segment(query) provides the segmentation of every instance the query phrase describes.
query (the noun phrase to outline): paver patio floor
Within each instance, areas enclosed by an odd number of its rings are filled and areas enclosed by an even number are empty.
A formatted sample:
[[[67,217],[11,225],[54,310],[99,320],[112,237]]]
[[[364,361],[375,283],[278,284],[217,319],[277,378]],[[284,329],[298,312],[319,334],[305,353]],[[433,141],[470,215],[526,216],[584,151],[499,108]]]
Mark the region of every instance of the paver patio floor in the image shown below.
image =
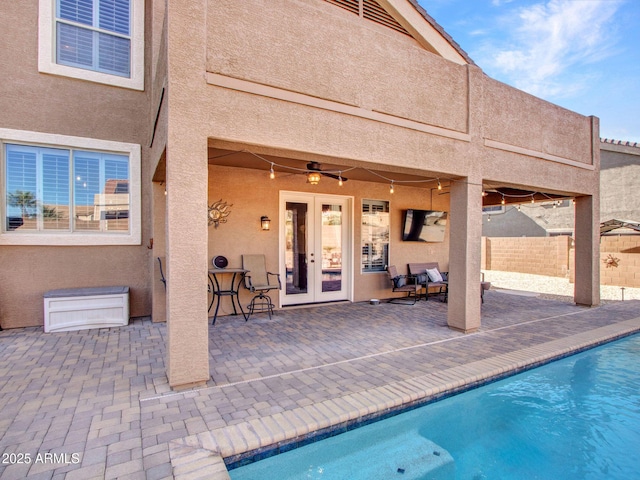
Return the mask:
[[[135,319],[127,327],[51,334],[44,334],[41,327],[0,331],[0,433],[0,478],[84,479],[95,478],[228,478],[221,456],[240,460],[246,452],[294,443],[316,430],[349,424],[399,406],[418,402],[510,370],[521,368],[592,344],[640,330],[640,301],[615,302],[596,308],[580,307],[567,303],[488,291],[482,309],[482,328],[478,333],[465,335],[446,327],[446,304],[432,300],[411,306],[365,303],[324,305],[311,308],[282,310],[272,317],[257,315],[246,322],[240,317],[221,317],[209,330],[211,379],[205,388],[175,393],[168,386],[165,374],[165,324],[154,324],[148,319]]]

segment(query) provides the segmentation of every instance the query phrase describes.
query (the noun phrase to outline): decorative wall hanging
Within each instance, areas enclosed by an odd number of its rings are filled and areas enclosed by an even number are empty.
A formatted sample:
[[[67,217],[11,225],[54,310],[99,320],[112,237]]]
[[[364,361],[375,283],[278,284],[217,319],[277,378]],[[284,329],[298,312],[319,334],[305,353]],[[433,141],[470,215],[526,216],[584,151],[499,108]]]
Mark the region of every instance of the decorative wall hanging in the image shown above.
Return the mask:
[[[229,210],[234,204],[228,204],[220,199],[219,201],[215,202],[208,207],[208,226],[214,225],[215,228],[218,228],[219,224],[227,222],[227,218],[231,212]]]

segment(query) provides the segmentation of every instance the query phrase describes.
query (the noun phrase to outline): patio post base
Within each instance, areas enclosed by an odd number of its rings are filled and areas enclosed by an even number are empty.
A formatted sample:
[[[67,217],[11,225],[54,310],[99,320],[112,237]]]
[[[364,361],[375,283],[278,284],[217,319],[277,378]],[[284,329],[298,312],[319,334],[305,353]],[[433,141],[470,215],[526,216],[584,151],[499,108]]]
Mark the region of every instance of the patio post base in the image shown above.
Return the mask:
[[[183,384],[177,385],[172,385],[171,388],[174,391],[178,392],[195,389],[205,387],[207,384],[207,380],[202,380],[204,381],[200,381]]]
[[[474,333],[478,331],[479,329],[479,327],[472,328],[468,329],[464,329],[457,327],[449,325],[448,326],[449,328],[455,331],[461,332],[466,334],[469,333]]]

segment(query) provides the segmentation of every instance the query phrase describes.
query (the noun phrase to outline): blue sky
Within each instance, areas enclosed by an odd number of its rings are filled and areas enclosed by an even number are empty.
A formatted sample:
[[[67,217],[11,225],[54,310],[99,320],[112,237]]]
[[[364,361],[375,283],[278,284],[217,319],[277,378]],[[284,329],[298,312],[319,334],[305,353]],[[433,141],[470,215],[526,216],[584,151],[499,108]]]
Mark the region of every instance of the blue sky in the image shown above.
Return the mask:
[[[460,45],[483,71],[491,77],[561,106],[585,115],[594,115],[600,118],[600,137],[640,143],[640,0],[417,0],[425,9]]]

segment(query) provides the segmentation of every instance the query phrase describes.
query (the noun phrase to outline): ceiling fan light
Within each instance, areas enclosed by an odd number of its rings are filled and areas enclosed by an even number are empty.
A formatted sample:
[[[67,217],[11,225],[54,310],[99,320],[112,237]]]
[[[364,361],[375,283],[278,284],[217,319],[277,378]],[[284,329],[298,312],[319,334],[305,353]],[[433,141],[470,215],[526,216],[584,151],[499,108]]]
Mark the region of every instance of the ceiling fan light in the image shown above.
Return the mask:
[[[316,172],[309,172],[307,175],[307,183],[308,183],[312,185],[317,185],[320,181],[321,176],[320,173]]]

